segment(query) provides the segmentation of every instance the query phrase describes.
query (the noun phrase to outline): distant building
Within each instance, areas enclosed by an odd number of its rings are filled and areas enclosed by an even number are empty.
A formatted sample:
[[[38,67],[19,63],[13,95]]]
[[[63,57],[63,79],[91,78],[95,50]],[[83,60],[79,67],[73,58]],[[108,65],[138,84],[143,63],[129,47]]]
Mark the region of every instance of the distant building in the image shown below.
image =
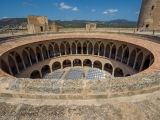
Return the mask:
[[[60,30],[61,26],[55,22],[51,22],[53,23],[49,23],[49,30],[55,32],[59,32],[59,28]]]
[[[142,0],[142,5],[139,17],[138,26],[139,29],[142,30],[160,30],[160,0]]]
[[[44,32],[48,30],[48,18],[45,16],[28,16],[27,20],[28,22],[27,28],[29,33],[37,33]]]
[[[96,30],[96,23],[87,23],[86,26],[86,31],[88,32]]]

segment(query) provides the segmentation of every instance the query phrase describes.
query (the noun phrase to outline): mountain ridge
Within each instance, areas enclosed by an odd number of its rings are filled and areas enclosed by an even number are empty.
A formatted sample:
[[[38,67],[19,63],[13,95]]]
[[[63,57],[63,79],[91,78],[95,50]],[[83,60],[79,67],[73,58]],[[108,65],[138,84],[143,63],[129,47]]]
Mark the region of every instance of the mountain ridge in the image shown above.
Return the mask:
[[[78,27],[82,28],[80,27],[85,27],[86,23],[88,23],[92,22],[97,24],[97,27],[136,27],[137,22],[135,21],[131,21],[124,19],[116,19],[114,20],[107,21],[93,20],[49,20],[49,23],[56,22],[61,25],[65,27],[66,28],[71,27],[75,28]],[[27,18],[3,18],[5,19],[0,19],[0,26],[1,28],[5,26],[12,26],[27,25]]]

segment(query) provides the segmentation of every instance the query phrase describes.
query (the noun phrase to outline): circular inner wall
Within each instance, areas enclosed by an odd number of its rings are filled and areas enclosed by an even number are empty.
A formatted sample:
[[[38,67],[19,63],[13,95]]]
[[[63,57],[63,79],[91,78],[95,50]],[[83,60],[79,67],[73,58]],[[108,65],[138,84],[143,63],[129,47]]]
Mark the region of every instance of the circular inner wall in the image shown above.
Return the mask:
[[[51,79],[61,79],[70,80],[87,79],[91,80],[98,79],[102,80],[108,77],[124,77],[133,75],[145,70],[154,63],[154,57],[152,53],[148,50],[140,46],[120,41],[107,39],[81,38],[66,38],[64,39],[57,39],[37,42],[28,44],[14,48],[3,54],[1,60],[1,67],[3,71],[13,76],[20,78],[30,78],[34,79],[38,78]]]

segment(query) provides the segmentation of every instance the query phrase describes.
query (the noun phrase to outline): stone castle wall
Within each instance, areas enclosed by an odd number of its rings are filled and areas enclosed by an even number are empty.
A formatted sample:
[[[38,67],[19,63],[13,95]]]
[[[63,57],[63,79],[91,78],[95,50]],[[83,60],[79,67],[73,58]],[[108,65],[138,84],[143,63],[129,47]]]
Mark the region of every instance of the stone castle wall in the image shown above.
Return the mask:
[[[139,16],[138,27],[142,30],[160,30],[160,11],[159,13],[160,9],[160,0],[143,0],[142,3],[141,11]]]
[[[27,20],[28,22],[27,29],[28,27],[28,32],[31,33],[38,33],[43,32],[47,30],[48,30],[48,18],[45,16],[28,16]]]
[[[141,38],[128,36],[124,35],[108,34],[97,33],[91,34],[77,33],[76,35],[72,33],[68,33],[66,34],[62,34],[43,36],[25,37],[3,43],[1,46],[1,55],[10,49],[16,48],[16,47],[28,44],[30,43],[44,41],[44,37],[46,41],[49,40],[67,38],[78,38],[83,36],[84,38],[88,37],[90,40],[90,38],[113,39],[125,42],[125,41],[136,45],[143,46],[144,48],[148,48],[148,50],[152,51],[155,57],[155,61],[151,67],[150,67],[146,70],[140,73],[133,76],[122,78],[117,78],[113,79],[111,78],[107,78],[104,80],[98,80],[92,81],[84,80],[73,81],[66,80],[68,81],[62,80],[48,80],[44,79],[42,80],[38,79],[36,80],[15,78],[10,76],[6,77],[2,72],[2,76],[0,79],[0,96],[3,97],[7,97],[5,96],[11,97],[34,98],[45,98],[62,99],[60,98],[69,99],[78,99],[85,98],[83,99],[98,98],[103,98],[119,96],[139,94],[147,92],[151,92],[156,90],[159,89],[160,82],[159,63],[159,44]]]
[[[45,16],[28,16],[28,20],[27,18],[28,24],[41,25],[48,25],[48,18]]]

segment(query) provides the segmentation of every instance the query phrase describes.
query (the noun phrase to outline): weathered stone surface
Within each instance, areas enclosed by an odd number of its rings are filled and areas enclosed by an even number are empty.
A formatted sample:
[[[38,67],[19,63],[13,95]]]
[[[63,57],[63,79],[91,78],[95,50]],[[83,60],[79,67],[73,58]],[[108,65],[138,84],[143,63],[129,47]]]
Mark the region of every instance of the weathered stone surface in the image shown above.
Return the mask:
[[[49,105],[40,106],[36,106],[24,104],[13,105],[4,103],[0,103],[0,119],[3,120],[36,120],[34,119],[43,120],[65,120],[115,120],[159,120],[160,118],[160,113],[159,115],[160,107],[160,98],[155,98],[157,99],[146,100],[134,102],[130,102],[114,103],[109,103],[98,106],[92,105],[62,105],[64,106],[59,105],[55,105],[47,106]]]
[[[140,13],[138,25],[141,30],[160,30],[160,22],[159,24],[160,15],[159,10],[160,12],[160,0],[143,0],[142,3],[141,11]]]

